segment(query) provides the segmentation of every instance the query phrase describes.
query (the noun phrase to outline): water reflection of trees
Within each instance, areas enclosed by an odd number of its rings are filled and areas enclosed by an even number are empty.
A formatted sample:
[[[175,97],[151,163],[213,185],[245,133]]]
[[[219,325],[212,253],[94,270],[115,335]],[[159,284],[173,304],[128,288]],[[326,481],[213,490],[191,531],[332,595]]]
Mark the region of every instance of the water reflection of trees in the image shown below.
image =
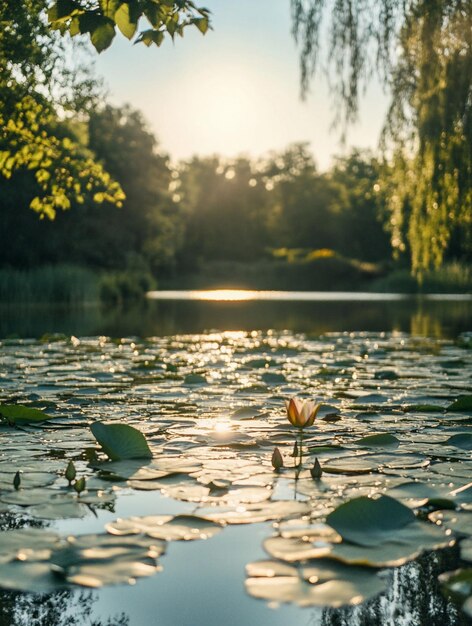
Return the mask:
[[[124,614],[113,616],[105,620],[93,617],[93,605],[96,600],[96,595],[92,592],[86,591],[76,592],[64,590],[48,594],[28,594],[17,592],[0,592],[0,626],[128,626],[129,618]]]
[[[341,609],[328,609],[324,612],[319,626],[470,626],[470,620],[442,594],[438,580],[438,576],[441,572],[457,569],[459,560],[458,547],[427,554],[401,568],[390,571],[390,582],[387,592],[357,607]]]
[[[56,592],[47,594],[39,594],[8,591],[0,591],[0,626],[129,626],[129,619],[124,613],[103,619],[98,619],[93,616],[93,605],[97,599],[96,593],[89,591],[60,590]],[[32,520],[21,514],[11,514],[6,512],[0,515],[0,531],[19,529],[27,526],[39,528],[47,526],[44,521]]]

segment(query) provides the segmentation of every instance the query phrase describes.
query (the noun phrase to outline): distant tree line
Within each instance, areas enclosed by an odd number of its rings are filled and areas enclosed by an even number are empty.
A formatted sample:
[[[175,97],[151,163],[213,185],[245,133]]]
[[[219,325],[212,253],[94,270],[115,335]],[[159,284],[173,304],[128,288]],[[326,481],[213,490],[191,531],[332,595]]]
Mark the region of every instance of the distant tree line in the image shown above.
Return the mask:
[[[471,3],[462,0],[360,1],[291,0],[294,32],[301,48],[302,86],[307,89],[321,52],[324,19],[329,29],[329,56],[336,99],[347,123],[356,117],[360,91],[375,70],[394,95],[384,135],[389,139],[388,162],[356,152],[336,162],[329,172],[319,173],[306,146],[297,145],[259,160],[197,157],[187,163],[174,164],[162,153],[138,111],[105,105],[100,81],[95,78],[81,41],[88,38],[99,53],[111,44],[117,31],[146,45],[160,45],[164,38],[183,34],[189,26],[205,33],[211,24],[208,11],[191,2],[119,0],[103,3],[98,0],[0,0],[0,197],[2,241],[0,264],[21,267],[64,261],[106,268],[145,266],[157,274],[175,272],[213,259],[252,261],[278,250],[308,250],[327,248],[363,260],[389,259],[391,249],[418,274],[450,257],[469,261],[472,247],[472,97]]]
[[[104,269],[149,268],[156,277],[194,270],[207,261],[228,261],[249,262],[302,252],[308,255],[312,250],[329,249],[343,256],[369,262],[388,261],[391,257],[391,228],[386,203],[385,165],[371,154],[354,151],[348,156],[336,159],[329,172],[319,172],[307,144],[296,144],[258,159],[242,157],[230,160],[220,156],[197,157],[175,164],[162,152],[140,113],[128,107],[117,107],[101,104],[90,110],[85,121],[62,121],[63,133],[78,142],[87,137],[87,147],[101,167],[118,183],[125,196],[121,207],[103,198],[98,206],[93,197],[86,197],[69,210],[58,212],[54,220],[40,220],[35,212],[25,208],[36,192],[37,183],[33,170],[18,170],[0,186],[0,228],[4,235],[0,249],[0,266],[26,267],[63,262]],[[461,240],[451,241],[449,256],[459,258],[467,253]]]

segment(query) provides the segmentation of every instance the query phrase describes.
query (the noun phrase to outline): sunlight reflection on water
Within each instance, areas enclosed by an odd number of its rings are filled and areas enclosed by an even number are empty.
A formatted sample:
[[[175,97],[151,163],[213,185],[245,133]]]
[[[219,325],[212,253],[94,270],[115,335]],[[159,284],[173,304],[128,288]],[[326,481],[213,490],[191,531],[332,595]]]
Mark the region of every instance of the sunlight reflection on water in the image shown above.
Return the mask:
[[[414,299],[418,296],[406,294],[388,293],[352,292],[280,291],[231,289],[215,289],[213,290],[172,290],[152,291],[148,292],[147,297],[153,300],[192,300],[236,302],[257,300],[274,301],[396,301],[408,299]],[[421,298],[435,300],[472,300],[472,294],[424,294]]]

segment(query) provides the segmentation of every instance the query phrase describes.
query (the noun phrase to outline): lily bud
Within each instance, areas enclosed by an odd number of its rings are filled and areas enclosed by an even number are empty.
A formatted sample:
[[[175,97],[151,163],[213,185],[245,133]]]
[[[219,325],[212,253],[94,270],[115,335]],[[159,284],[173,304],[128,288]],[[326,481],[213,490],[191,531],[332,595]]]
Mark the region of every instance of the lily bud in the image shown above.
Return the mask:
[[[275,471],[278,471],[284,466],[283,459],[282,455],[279,449],[276,447],[273,452],[271,460],[272,465]]]
[[[310,470],[311,477],[315,480],[319,480],[321,477],[323,472],[320,464],[318,460],[316,458],[313,466]]]
[[[76,471],[75,466],[72,460],[70,460],[67,466],[65,473],[65,477],[68,481],[71,486],[71,482],[75,479],[76,475]]]

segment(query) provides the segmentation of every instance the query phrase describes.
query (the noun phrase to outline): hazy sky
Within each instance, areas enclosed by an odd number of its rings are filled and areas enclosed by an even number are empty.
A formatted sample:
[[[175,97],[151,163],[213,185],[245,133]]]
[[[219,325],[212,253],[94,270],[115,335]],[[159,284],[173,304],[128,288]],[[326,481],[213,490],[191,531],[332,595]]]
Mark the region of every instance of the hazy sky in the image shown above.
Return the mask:
[[[363,100],[360,122],[350,131],[346,148],[339,144],[339,132],[330,130],[333,117],[332,105],[325,82],[320,77],[316,80],[306,101],[302,102],[299,96],[298,52],[290,32],[290,0],[211,0],[202,3],[212,11],[214,29],[203,36],[195,30],[176,40],[175,45],[169,40],[159,48],[131,44],[119,34],[111,48],[100,55],[96,67],[108,84],[111,101],[116,104],[128,103],[142,111],[163,148],[175,159],[186,158],[196,154],[219,153],[226,156],[234,156],[241,153],[257,156],[273,149],[278,150],[293,142],[308,141],[320,168],[327,169],[332,155],[344,153],[351,146],[376,148],[387,101],[380,88],[374,84]]]

